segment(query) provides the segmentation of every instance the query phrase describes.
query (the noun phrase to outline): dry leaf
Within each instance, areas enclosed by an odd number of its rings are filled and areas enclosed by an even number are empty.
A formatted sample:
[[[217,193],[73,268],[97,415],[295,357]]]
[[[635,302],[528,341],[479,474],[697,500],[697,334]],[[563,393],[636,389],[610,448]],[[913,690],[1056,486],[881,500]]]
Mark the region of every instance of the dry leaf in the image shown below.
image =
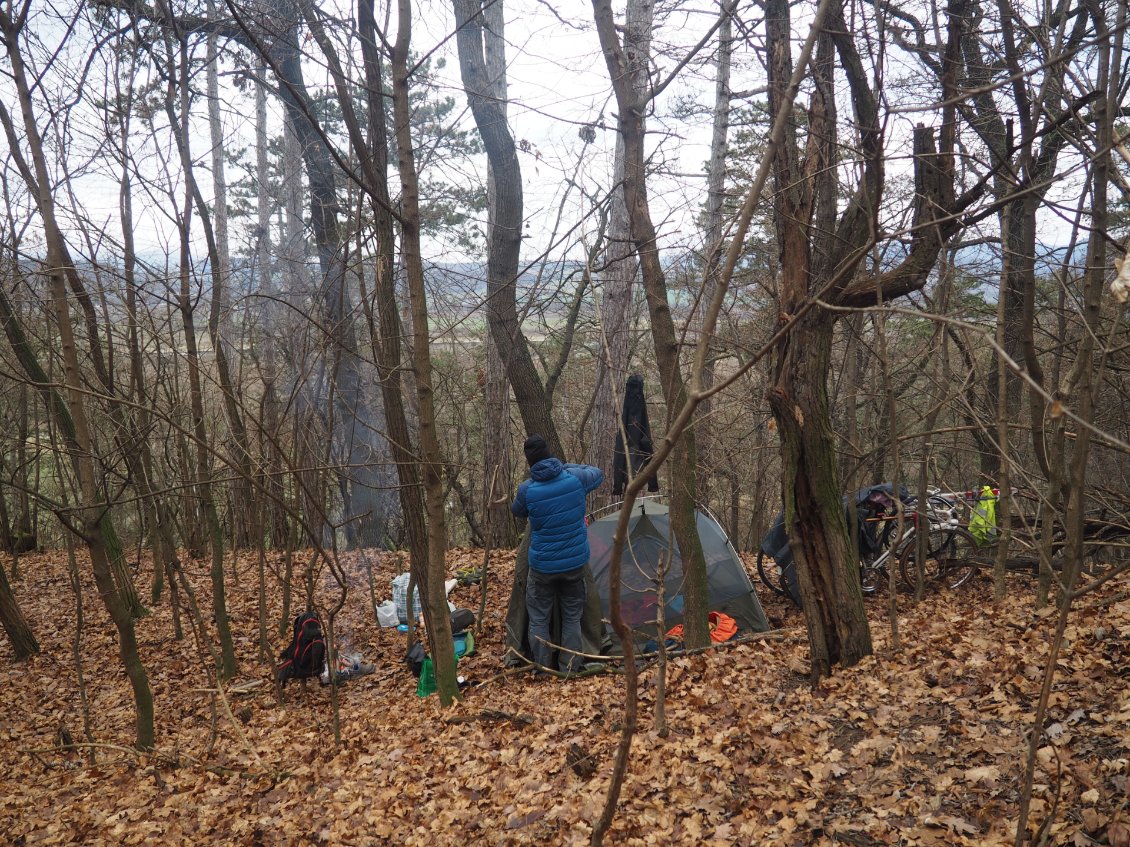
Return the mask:
[[[1087,832],[1096,833],[1107,823],[1109,819],[1107,815],[1097,811],[1093,808],[1088,807],[1081,810],[1080,814],[1084,827]]]
[[[956,834],[963,835],[972,835],[978,832],[977,828],[965,820],[949,815],[944,815],[940,816],[927,816],[923,822],[930,826],[943,827]]]
[[[994,766],[981,766],[970,769],[965,772],[965,779],[970,782],[979,783],[994,784],[1000,779],[1000,771],[998,767]]]
[[[489,560],[491,592],[476,655],[460,661],[460,672],[479,685],[451,712],[415,697],[415,681],[403,666],[403,637],[375,626],[367,591],[352,591],[335,627],[377,670],[338,689],[343,744],[335,748],[329,690],[289,686],[280,707],[266,684],[233,706],[234,719],[216,716],[194,648],[171,637],[171,610],[163,603],[137,625],[158,711],[158,753],[151,756],[99,751],[93,768],[82,753],[53,747],[60,720],[77,741],[81,727],[77,682],[69,659],[73,643],[73,602],[64,556],[21,556],[24,575],[12,585],[44,651],[17,666],[0,655],[0,678],[7,700],[0,736],[6,767],[0,782],[0,842],[105,846],[168,842],[270,847],[279,831],[305,832],[330,844],[447,844],[456,832],[464,844],[586,844],[603,808],[608,779],[602,768],[586,783],[575,776],[566,757],[571,745],[605,763],[613,758],[623,717],[622,680],[615,676],[536,682],[499,672],[514,551],[493,551]],[[1024,583],[998,604],[986,609],[983,590],[938,593],[899,608],[902,652],[889,652],[885,602],[865,603],[877,654],[811,687],[803,616],[785,600],[761,595],[768,615],[785,636],[670,662],[666,705],[671,735],[662,740],[654,730],[655,667],[643,668],[639,727],[609,844],[827,844],[1011,845],[1017,753],[1031,728],[1031,704],[1046,658],[1052,612],[1034,614]],[[1056,747],[1041,748],[1032,813],[1042,818],[1055,809],[1048,840],[1065,845],[1086,837],[1113,847],[1130,847],[1119,807],[1130,787],[1122,740],[1130,735],[1130,706],[1122,647],[1130,636],[1130,600],[1113,600],[1126,581],[1113,580],[1094,592],[1100,602],[1078,607],[1059,664],[1048,724],[1062,724]],[[113,627],[100,604],[87,559],[79,562],[87,619],[81,635],[96,740],[129,748],[133,707],[127,678],[119,672]],[[269,681],[271,669],[257,662],[257,557],[234,553],[229,597],[242,676]],[[369,553],[378,591],[406,566],[395,557]],[[209,563],[186,561],[186,575],[205,604],[209,595]],[[499,713],[530,715],[533,721],[447,722],[447,717]],[[448,569],[482,566],[482,550],[451,550]],[[369,584],[360,554],[341,553],[345,567],[358,586]],[[1058,766],[1069,780],[1070,802],[1049,803]],[[478,586],[458,586],[452,602],[477,609]],[[262,778],[231,773],[253,768],[253,749],[270,773]],[[268,553],[270,572],[283,572],[283,557]],[[314,805],[325,814],[311,830],[308,815]],[[271,596],[270,620],[281,613]],[[754,574],[755,555],[742,558]]]

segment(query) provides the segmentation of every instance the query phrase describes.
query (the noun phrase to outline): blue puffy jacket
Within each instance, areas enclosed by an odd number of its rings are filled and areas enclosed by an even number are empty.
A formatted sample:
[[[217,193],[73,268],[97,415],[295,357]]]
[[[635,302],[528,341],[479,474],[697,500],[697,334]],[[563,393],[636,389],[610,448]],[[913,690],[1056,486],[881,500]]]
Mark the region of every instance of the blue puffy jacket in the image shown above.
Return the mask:
[[[589,547],[585,518],[587,493],[597,488],[603,480],[603,472],[596,467],[578,464],[565,464],[555,457],[549,457],[534,464],[530,469],[530,478],[520,484],[511,507],[512,514],[530,520],[532,532],[528,560],[530,569],[544,573],[561,573],[579,568],[589,561]]]

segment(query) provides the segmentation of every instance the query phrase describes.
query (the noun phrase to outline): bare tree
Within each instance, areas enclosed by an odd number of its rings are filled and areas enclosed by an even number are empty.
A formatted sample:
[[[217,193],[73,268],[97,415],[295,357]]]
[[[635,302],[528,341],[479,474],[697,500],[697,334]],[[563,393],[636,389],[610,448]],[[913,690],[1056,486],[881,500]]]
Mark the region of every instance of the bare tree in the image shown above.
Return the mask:
[[[444,462],[436,429],[427,305],[420,241],[420,219],[418,177],[414,158],[410,114],[408,61],[412,30],[412,0],[398,0],[397,36],[392,52],[393,109],[401,185],[401,236],[412,311],[413,353],[418,410],[422,476],[428,525],[428,556],[423,587],[428,597],[425,608],[429,611],[429,636],[436,667],[438,692],[444,705],[459,697],[450,620],[446,613],[446,593],[444,585],[446,548]]]
[[[631,238],[630,218],[623,189],[626,151],[623,136],[617,132],[612,184],[609,201],[610,209],[608,229],[603,259],[604,277],[601,293],[600,328],[603,355],[597,360],[596,383],[591,431],[592,463],[607,470],[612,468],[621,397],[628,374],[631,343],[631,309],[634,283],[641,268]],[[623,32],[623,49],[632,97],[642,103],[650,86],[649,63],[655,4],[652,0],[635,0],[627,4]],[[608,473],[604,490],[612,491],[612,474]],[[646,130],[646,124],[641,114],[641,129]]]
[[[823,305],[858,307],[885,301],[923,287],[954,219],[945,217],[959,208],[953,197],[952,147],[936,154],[932,130],[920,126],[914,133],[915,198],[911,245],[906,260],[891,270],[856,273],[879,234],[878,212],[883,190],[884,157],[877,97],[860,57],[855,36],[845,23],[842,3],[834,2],[829,10],[825,31],[820,37],[813,66],[804,154],[795,125],[786,128],[784,140],[774,155],[775,198],[774,217],[780,260],[780,332],[770,366],[771,381],[768,396],[781,440],[783,494],[786,526],[796,563],[810,641],[813,678],[829,675],[834,664],[852,665],[871,652],[871,640],[842,506],[830,420],[827,387],[833,329],[840,313]],[[834,83],[837,57],[851,95],[860,177],[840,214],[836,187],[837,104]],[[794,70],[791,49],[791,10],[787,3],[771,0],[765,3],[771,114],[781,108],[782,98]],[[958,3],[950,3],[950,21],[959,22],[964,15]]]
[[[733,29],[732,10],[735,6],[731,5],[723,10],[723,17],[718,32],[713,122],[709,160],[707,166],[707,195],[705,213],[704,249],[705,265],[703,276],[704,284],[699,299],[698,313],[701,321],[714,296],[724,247],[725,227],[724,207],[731,99],[731,63],[733,48]],[[702,458],[710,456],[714,442],[711,415],[713,400],[707,398],[699,408],[696,426],[697,447]],[[704,503],[710,502],[713,467],[699,460],[697,497]],[[713,384],[715,368],[713,356],[708,356],[702,379],[704,389],[709,390]],[[700,339],[700,343],[706,343],[706,339]]]
[[[538,433],[544,437],[552,453],[562,456],[562,446],[542,381],[537,372],[518,318],[516,293],[523,223],[523,199],[521,170],[513,137],[506,120],[505,102],[492,96],[497,83],[488,74],[483,33],[485,23],[482,0],[453,0],[460,68],[464,88],[489,161],[493,182],[493,209],[488,237],[487,288],[488,297],[487,318],[493,340],[498,345],[527,433]]]
[[[180,237],[178,304],[184,332],[185,356],[187,362],[195,453],[195,480],[208,534],[211,563],[210,571],[215,622],[221,645],[221,665],[219,672],[225,680],[234,677],[238,670],[227,609],[224,567],[224,535],[220,520],[216,489],[212,481],[212,456],[205,418],[202,371],[195,324],[195,298],[192,286],[191,228],[194,205],[198,213],[203,211],[204,202],[194,179],[189,136],[189,59],[187,42],[183,36],[174,39],[171,31],[166,30],[165,37],[168,65],[165,109],[176,140],[181,162],[184,191],[183,205],[178,214]],[[229,378],[221,377],[228,408],[236,421],[240,420]],[[222,373],[226,373],[226,365],[219,337],[213,334],[214,355]],[[207,235],[214,268],[217,257],[210,227]]]
[[[223,394],[224,407],[229,426],[237,468],[231,488],[232,543],[237,550],[250,547],[250,522],[252,514],[250,494],[251,454],[243,413],[238,403],[230,358],[232,347],[226,336],[231,296],[232,267],[228,233],[228,195],[225,158],[226,150],[220,113],[218,35],[212,31],[208,36],[205,63],[213,195],[213,208],[210,212],[198,188],[194,191],[198,212],[207,237],[212,286],[208,329],[215,356],[217,372]],[[208,17],[214,19],[217,15],[215,0],[208,0]],[[182,143],[187,148],[190,141],[186,138]]]
[[[679,344],[667,293],[665,272],[660,261],[656,234],[649,207],[646,183],[644,144],[644,116],[648,102],[656,93],[651,87],[641,92],[635,91],[628,57],[616,29],[611,6],[607,0],[594,0],[593,9],[599,37],[617,102],[619,131],[624,147],[623,194],[629,220],[632,245],[639,259],[649,309],[656,360],[669,416],[684,408],[689,398],[679,356]],[[697,467],[694,431],[689,429],[680,439],[672,452],[671,481],[671,522],[684,565],[685,641],[692,649],[709,643],[707,586],[705,560],[696,525],[696,485]]]
[[[375,298],[380,319],[379,342],[375,347],[401,481],[401,494],[412,556],[412,573],[425,592],[424,610],[441,700],[446,704],[458,697],[454,651],[444,587],[446,539],[445,518],[445,463],[437,436],[427,303],[420,243],[419,191],[412,133],[408,59],[412,29],[411,5],[399,5],[397,37],[391,51],[393,126],[401,185],[399,212],[393,210],[387,180],[388,150],[383,98],[382,63],[372,5],[364,4],[359,19],[369,110],[368,140],[364,137],[358,117],[348,100],[348,86],[343,68],[315,9],[304,3],[304,16],[330,65],[343,105],[343,115],[354,148],[361,153],[360,185],[369,197],[375,217],[380,254],[377,261]],[[395,249],[393,222],[399,224],[402,254],[410,295],[412,335],[412,370],[416,392],[419,454],[413,454],[402,394],[400,336],[392,258]],[[418,489],[423,482],[423,504]]]
[[[516,546],[515,524],[506,503],[513,486],[511,439],[504,435],[509,432],[510,389],[506,363],[502,350],[491,331],[486,343],[485,403],[483,437],[483,519],[486,546],[496,549]],[[483,11],[483,35],[484,67],[492,98],[506,118],[507,88],[505,40],[505,13],[503,0],[494,0]],[[495,217],[499,208],[493,164],[488,161],[488,236],[491,245],[503,231],[496,226]],[[488,302],[488,310],[494,306]]]
[[[76,528],[89,549],[96,584],[118,633],[120,656],[133,690],[136,710],[136,742],[140,748],[151,747],[154,741],[153,702],[147,676],[139,655],[127,587],[132,587],[127,569],[124,576],[115,573],[115,560],[122,557],[105,495],[101,489],[98,468],[99,456],[87,414],[86,393],[67,294],[67,276],[71,276],[72,290],[79,281],[54,215],[54,199],[43,144],[36,118],[20,40],[31,6],[27,3],[12,16],[8,10],[0,10],[0,36],[9,59],[12,76],[19,95],[25,140],[34,168],[20,157],[22,175],[34,193],[45,230],[47,251],[44,271],[50,292],[64,366],[65,397],[60,396],[40,366],[11,310],[5,307],[1,316],[6,334],[29,380],[39,388],[69,446],[81,496]],[[13,156],[21,147],[12,118],[6,107],[0,104],[0,116]],[[91,324],[92,309],[86,309],[85,288],[75,291],[86,317],[88,329],[96,329],[96,320]],[[113,388],[108,373],[100,355],[94,357],[104,386]],[[93,333],[90,349],[100,349],[99,333]]]

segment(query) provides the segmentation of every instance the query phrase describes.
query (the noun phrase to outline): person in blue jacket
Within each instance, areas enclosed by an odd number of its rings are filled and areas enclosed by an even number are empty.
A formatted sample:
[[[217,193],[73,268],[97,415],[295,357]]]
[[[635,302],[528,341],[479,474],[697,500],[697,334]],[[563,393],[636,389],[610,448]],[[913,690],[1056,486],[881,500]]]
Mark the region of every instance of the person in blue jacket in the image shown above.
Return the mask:
[[[599,487],[603,480],[603,471],[590,465],[564,463],[552,455],[542,435],[532,434],[524,442],[524,452],[530,468],[530,477],[519,485],[511,510],[516,517],[530,519],[531,538],[528,556],[529,570],[526,593],[530,643],[534,662],[542,668],[551,668],[552,652],[550,625],[555,604],[559,608],[561,627],[560,642],[565,649],[558,653],[558,668],[571,673],[581,667],[581,620],[586,598],[583,570],[590,556],[585,518],[587,494]]]

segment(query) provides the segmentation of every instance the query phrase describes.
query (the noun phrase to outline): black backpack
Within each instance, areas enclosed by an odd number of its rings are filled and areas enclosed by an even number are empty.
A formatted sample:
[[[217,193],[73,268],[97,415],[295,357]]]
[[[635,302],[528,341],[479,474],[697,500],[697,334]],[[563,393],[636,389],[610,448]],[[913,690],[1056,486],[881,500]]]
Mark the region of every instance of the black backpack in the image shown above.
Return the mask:
[[[450,613],[451,628],[454,635],[465,631],[471,628],[475,622],[475,616],[473,612],[467,609],[459,608]]]
[[[421,641],[416,641],[406,653],[405,660],[413,676],[418,678],[422,671],[423,662],[427,655],[425,648]]]
[[[317,614],[311,610],[298,615],[294,621],[292,641],[280,655],[281,662],[277,671],[278,681],[284,685],[288,679],[304,679],[319,676],[323,669],[326,650],[322,628]]]

